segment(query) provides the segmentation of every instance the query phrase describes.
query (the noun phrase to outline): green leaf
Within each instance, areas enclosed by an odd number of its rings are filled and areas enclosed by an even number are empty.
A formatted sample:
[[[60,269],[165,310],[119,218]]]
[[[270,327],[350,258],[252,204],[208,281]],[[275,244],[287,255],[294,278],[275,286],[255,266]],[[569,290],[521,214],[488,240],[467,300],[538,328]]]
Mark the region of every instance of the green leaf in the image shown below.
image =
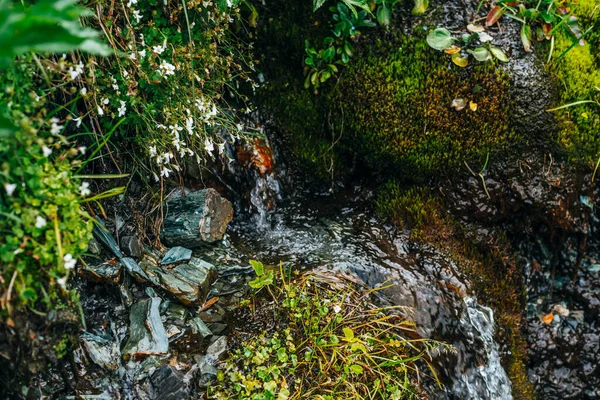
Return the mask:
[[[491,59],[491,55],[487,49],[482,47],[478,47],[473,50],[468,50],[467,52],[473,55],[476,60],[482,62],[486,61],[490,59]]]
[[[411,14],[417,16],[415,15],[420,15],[422,14],[427,10],[428,6],[429,0],[414,0],[414,5],[412,11],[411,9]]]
[[[314,0],[313,3],[313,11],[315,11],[319,9],[326,1],[327,0]]]
[[[359,365],[355,364],[354,364],[350,366],[350,370],[355,374],[357,375],[362,374],[363,370],[363,367]]]
[[[528,24],[523,24],[520,35],[523,45],[525,52],[530,52],[531,50],[532,42],[531,44],[532,34],[531,28]]]
[[[391,10],[385,3],[378,7],[377,12],[377,19],[380,24],[384,26],[389,26],[391,22],[392,14]]]
[[[452,36],[449,30],[445,28],[438,28],[431,32],[430,32],[426,39],[429,46],[439,51],[442,51],[449,47],[453,44],[456,39]]]
[[[5,138],[14,136],[17,130],[17,128],[9,117],[8,112],[8,106],[4,103],[0,103],[0,138]]]
[[[250,264],[254,270],[257,276],[261,276],[264,275],[264,266],[262,263],[262,262],[254,260],[249,260]]]
[[[490,47],[490,51],[494,57],[503,62],[508,62],[509,60],[507,56],[500,48],[495,47],[491,46],[493,47]]]
[[[343,328],[343,332],[346,339],[350,341],[354,339],[354,332],[349,328]]]

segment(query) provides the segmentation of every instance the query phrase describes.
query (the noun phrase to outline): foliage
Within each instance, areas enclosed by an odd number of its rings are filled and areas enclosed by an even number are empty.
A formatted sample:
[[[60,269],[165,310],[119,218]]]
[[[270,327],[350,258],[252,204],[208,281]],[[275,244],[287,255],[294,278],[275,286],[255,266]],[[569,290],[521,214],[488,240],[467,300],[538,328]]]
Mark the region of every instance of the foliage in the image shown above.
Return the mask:
[[[266,286],[272,285],[274,281],[274,270],[265,271],[265,267],[260,261],[250,260],[250,263],[256,274],[256,279],[249,282],[249,286],[255,290],[259,290]]]
[[[306,39],[305,48],[307,56],[305,60],[305,73],[306,77],[304,85],[307,89],[313,86],[316,92],[320,85],[339,72],[338,66],[344,66],[348,64],[354,52],[351,42],[356,41],[361,34],[360,28],[376,27],[376,23],[369,18],[374,17],[379,24],[386,27],[391,24],[393,10],[400,0],[339,0],[335,6],[329,7],[332,13],[333,25],[332,29],[333,37],[329,36],[323,39],[323,48],[317,51]],[[412,14],[417,15],[425,12],[429,0],[415,0],[415,4]],[[324,4],[326,0],[314,0],[314,12]]]
[[[72,167],[82,164],[80,158],[85,152],[84,147],[77,147],[63,135],[64,127],[56,116],[60,109],[51,103],[65,88],[48,85],[51,78],[61,79],[59,70],[43,66],[35,54],[23,54],[31,50],[56,51],[80,50],[101,53],[107,53],[107,47],[97,40],[93,31],[82,27],[78,21],[79,17],[86,14],[85,9],[75,6],[75,1],[40,1],[30,8],[12,7],[5,0],[0,5],[0,40],[3,44],[0,61],[9,67],[0,75],[3,91],[0,96],[3,112],[0,129],[4,137],[0,139],[0,254],[1,261],[0,280],[2,318],[10,322],[10,314],[13,306],[37,306],[40,299],[46,310],[63,305],[65,301],[71,305],[76,296],[66,291],[66,281],[78,258],[86,250],[92,224],[79,205],[90,193],[87,182],[81,183],[73,176]],[[17,63],[9,64],[15,55],[21,55]]]
[[[209,398],[218,399],[299,399],[310,398],[326,400],[343,397],[350,399],[385,399],[418,398],[419,390],[414,384],[418,372],[415,365],[419,361],[427,364],[431,354],[452,349],[448,346],[431,340],[407,339],[414,324],[398,315],[398,311],[407,310],[390,307],[380,308],[374,306],[368,293],[355,286],[347,279],[325,272],[313,272],[289,282],[283,282],[272,306],[280,326],[270,333],[264,333],[243,342],[222,365],[218,376],[219,382],[211,387]],[[436,379],[434,370],[430,369],[432,376]]]
[[[460,67],[466,67],[468,63],[467,53],[471,55],[478,61],[483,62],[495,58],[503,62],[508,62],[508,58],[505,53],[501,49],[490,44],[492,37],[484,31],[483,27],[470,24],[467,28],[468,33],[463,33],[460,39],[456,39],[446,28],[438,28],[429,33],[427,37],[427,42],[432,48],[450,55],[453,62]],[[462,42],[462,48],[454,44],[458,41]]]

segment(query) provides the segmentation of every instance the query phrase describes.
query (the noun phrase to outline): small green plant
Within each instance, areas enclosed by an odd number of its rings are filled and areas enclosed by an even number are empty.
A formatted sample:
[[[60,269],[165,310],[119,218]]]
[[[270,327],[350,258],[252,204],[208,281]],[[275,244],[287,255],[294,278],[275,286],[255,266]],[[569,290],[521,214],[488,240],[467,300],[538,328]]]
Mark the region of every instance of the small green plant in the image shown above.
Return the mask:
[[[255,272],[257,277],[253,280],[249,282],[249,286],[255,290],[259,290],[266,286],[272,285],[274,281],[274,270],[265,271],[265,268],[262,262],[257,261],[253,260],[250,260],[250,263]]]
[[[407,339],[408,333],[413,331],[413,323],[398,315],[399,308],[379,308],[373,304],[369,294],[342,277],[322,271],[305,274],[288,282],[283,281],[270,303],[279,325],[273,331],[261,333],[239,344],[233,351],[229,359],[221,364],[217,382],[210,387],[209,399],[310,399],[332,400],[337,398],[354,399],[403,399],[418,398],[420,392],[414,384],[419,373],[415,363],[420,362],[427,365],[432,354],[438,351],[452,350],[449,346],[433,341],[421,339]],[[430,365],[431,379],[437,381],[435,371]]]

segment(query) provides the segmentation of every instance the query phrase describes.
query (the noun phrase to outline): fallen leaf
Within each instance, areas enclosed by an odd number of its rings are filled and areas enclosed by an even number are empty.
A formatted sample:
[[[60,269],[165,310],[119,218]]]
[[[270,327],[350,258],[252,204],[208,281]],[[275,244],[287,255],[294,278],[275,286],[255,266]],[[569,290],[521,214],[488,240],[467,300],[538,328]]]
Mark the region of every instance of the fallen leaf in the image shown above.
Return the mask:
[[[490,47],[490,52],[499,60],[503,62],[507,62],[509,61],[507,56],[500,48],[494,47]]]
[[[554,318],[554,315],[551,311],[549,314],[547,314],[541,318],[543,323],[547,325],[548,325],[552,322]]]
[[[490,11],[486,19],[486,26],[488,27],[493,25],[498,22],[498,21],[502,16],[504,13],[504,8],[503,8],[499,6],[494,6]]]
[[[470,24],[468,25],[467,26],[467,30],[473,33],[480,33],[485,31],[485,29],[483,26],[479,25]]]
[[[460,51],[461,49],[461,48],[455,45],[453,45],[444,50],[445,53],[451,55],[456,53]]]
[[[464,109],[466,106],[466,102],[465,100],[461,98],[456,98],[458,99],[454,99],[451,104],[451,107],[456,109],[456,111],[460,111]]]
[[[523,24],[521,31],[521,38],[525,52],[530,52],[532,44],[531,43],[532,35],[531,28],[529,25]]]
[[[553,311],[557,313],[560,316],[565,317],[569,316],[570,312],[568,309],[561,304],[557,304],[553,307]]]
[[[469,102],[469,106],[471,110],[471,111],[475,112],[476,111],[478,106],[477,103],[476,103],[472,101]]]
[[[460,52],[459,52],[452,54],[452,59],[453,63],[462,68],[466,67],[469,63],[467,58],[461,56]]]
[[[214,297],[206,301],[199,311],[201,312],[206,310],[208,309],[217,302],[219,301],[219,297]]]

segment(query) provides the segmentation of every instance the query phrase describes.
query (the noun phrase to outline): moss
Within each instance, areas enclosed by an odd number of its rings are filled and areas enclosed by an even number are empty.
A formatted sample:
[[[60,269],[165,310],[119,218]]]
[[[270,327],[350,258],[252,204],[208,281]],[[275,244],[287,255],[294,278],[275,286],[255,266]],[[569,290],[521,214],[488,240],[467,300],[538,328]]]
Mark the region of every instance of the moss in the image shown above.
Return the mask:
[[[462,269],[471,283],[471,288],[481,303],[493,308],[496,321],[495,339],[502,346],[510,350],[510,354],[504,353],[502,362],[513,385],[513,396],[517,399],[535,399],[533,388],[527,378],[526,359],[527,355],[526,341],[521,332],[525,320],[523,313],[525,303],[523,295],[524,291],[521,272],[511,254],[508,242],[503,234],[495,234],[485,238],[485,243],[476,239],[468,229],[453,219],[445,210],[443,199],[433,194],[428,188],[415,186],[406,189],[397,183],[388,183],[378,195],[376,211],[380,216],[398,226],[411,229],[411,239],[432,245],[452,258]]]
[[[597,25],[591,33],[585,46],[577,46],[573,48],[561,59],[554,62],[550,68],[557,80],[560,96],[556,106],[567,104],[582,100],[600,99],[600,92],[595,88],[600,88],[600,9],[595,0],[580,0],[577,11],[584,29],[595,23]],[[556,112],[556,117],[560,127],[559,142],[569,153],[572,160],[590,165],[596,162],[600,151],[600,107],[595,104],[587,104],[567,108]],[[556,57],[571,46],[573,40],[563,33],[557,35],[555,53]]]
[[[344,145],[349,150],[364,156],[367,165],[380,172],[392,167],[394,172],[399,169],[404,170],[404,176],[440,172],[444,167],[458,164],[464,159],[479,155],[488,151],[504,147],[507,143],[516,141],[516,136],[510,128],[511,104],[508,77],[491,63],[481,64],[462,69],[448,63],[448,57],[431,49],[422,38],[413,38],[397,35],[391,38],[377,39],[374,44],[368,43],[355,58],[348,70],[341,78],[330,96],[333,111],[338,119],[342,119],[346,127]],[[472,111],[468,107],[460,112],[451,108],[452,100],[462,98],[477,104],[477,111]]]

